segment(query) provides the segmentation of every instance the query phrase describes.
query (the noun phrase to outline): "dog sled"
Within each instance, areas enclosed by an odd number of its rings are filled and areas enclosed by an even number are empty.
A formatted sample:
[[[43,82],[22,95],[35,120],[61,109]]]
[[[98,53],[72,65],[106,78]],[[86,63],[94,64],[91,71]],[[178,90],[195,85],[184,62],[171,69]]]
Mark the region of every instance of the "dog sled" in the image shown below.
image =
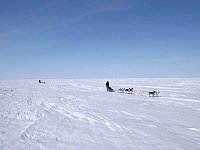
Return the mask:
[[[117,90],[113,90],[109,85],[109,83],[107,80],[106,85],[106,90],[109,92],[115,92],[129,94],[133,94],[133,88],[121,88]]]
[[[141,96],[147,96],[155,98],[153,97],[159,97],[159,95],[160,91],[154,91],[156,90],[152,91],[144,91],[140,89],[139,90],[135,90],[132,88],[121,88],[117,90],[113,90],[109,85],[109,83],[107,80],[106,85],[106,90],[109,92],[115,92],[129,94],[135,94]]]

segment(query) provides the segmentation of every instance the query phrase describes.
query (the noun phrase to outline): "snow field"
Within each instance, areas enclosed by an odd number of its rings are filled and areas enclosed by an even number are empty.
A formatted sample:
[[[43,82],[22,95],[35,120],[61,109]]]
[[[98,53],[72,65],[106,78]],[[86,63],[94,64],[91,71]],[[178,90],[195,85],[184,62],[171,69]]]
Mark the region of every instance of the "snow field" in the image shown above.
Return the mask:
[[[109,79],[112,88],[116,89],[126,87],[134,87],[135,94],[112,93],[105,91],[105,79],[90,79],[86,80],[45,80],[46,84],[39,84],[37,80],[0,81],[0,149],[4,150],[37,149],[49,150],[54,149],[62,150],[67,149],[120,149],[153,150],[157,149],[176,150],[184,149],[191,150],[200,150],[200,79]],[[160,90],[160,97],[148,97],[148,91]]]

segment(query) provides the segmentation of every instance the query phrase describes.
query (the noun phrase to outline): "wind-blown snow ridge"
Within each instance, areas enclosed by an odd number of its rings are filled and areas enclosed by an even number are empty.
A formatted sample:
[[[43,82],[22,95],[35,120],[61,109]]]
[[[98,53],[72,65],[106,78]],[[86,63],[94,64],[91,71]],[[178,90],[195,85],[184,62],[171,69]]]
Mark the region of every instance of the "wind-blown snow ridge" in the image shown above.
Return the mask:
[[[105,80],[45,80],[46,84],[40,84],[35,80],[5,81],[0,81],[0,150],[40,149],[47,150],[56,149],[60,150],[71,149],[109,149],[125,149],[158,150],[162,149],[171,150],[178,150],[183,149],[192,150],[196,150],[200,149],[200,79],[110,79],[111,86],[115,89],[126,87],[134,87],[135,94],[112,93],[105,91]],[[160,90],[160,97],[149,98],[147,91]]]

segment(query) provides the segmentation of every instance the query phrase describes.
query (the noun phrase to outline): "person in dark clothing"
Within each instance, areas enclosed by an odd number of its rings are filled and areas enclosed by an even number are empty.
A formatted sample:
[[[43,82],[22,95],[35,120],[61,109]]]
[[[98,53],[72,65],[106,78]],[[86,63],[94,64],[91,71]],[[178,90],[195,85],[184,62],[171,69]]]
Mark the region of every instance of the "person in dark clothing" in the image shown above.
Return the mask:
[[[107,80],[106,85],[106,87],[107,91],[111,92],[115,92],[114,91],[109,85],[109,82]]]
[[[106,82],[106,87],[109,87],[109,81]]]

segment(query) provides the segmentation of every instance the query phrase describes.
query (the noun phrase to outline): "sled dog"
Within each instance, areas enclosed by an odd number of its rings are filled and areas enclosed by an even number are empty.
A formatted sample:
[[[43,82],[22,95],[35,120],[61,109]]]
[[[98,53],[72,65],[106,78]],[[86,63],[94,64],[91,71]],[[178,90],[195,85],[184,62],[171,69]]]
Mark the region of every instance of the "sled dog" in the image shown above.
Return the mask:
[[[149,97],[158,97],[158,94],[161,92],[157,91],[152,91],[154,92],[149,92]]]

